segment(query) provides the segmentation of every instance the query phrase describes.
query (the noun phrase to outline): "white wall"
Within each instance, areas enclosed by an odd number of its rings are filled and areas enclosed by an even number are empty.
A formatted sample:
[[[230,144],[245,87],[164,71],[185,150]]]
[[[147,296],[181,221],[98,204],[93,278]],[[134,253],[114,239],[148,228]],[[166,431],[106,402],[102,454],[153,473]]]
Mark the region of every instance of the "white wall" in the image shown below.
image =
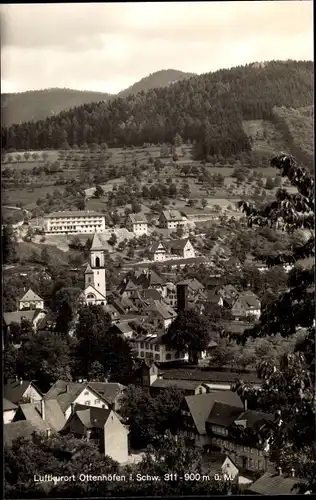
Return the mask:
[[[88,388],[84,388],[82,392],[79,395],[74,401],[75,404],[79,404],[94,407],[100,408],[104,408],[108,409],[108,405],[102,398],[102,397],[98,395],[93,392]],[[65,414],[66,420],[67,418],[67,421],[71,414],[71,406],[68,406],[70,407],[66,410]]]
[[[15,415],[17,410],[13,409],[14,410],[4,410],[3,413],[3,420],[4,424],[6,424],[11,423]]]

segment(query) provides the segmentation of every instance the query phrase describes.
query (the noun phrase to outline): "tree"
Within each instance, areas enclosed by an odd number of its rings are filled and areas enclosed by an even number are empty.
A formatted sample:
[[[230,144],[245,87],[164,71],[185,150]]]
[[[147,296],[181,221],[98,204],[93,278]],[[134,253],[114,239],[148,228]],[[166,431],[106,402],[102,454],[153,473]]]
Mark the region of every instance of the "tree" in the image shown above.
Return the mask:
[[[265,187],[268,190],[272,190],[274,188],[275,184],[273,180],[273,178],[269,177],[267,177]]]
[[[28,160],[30,157],[30,153],[28,152],[24,152],[24,156],[25,160]]]
[[[104,192],[103,188],[99,185],[97,185],[95,190],[94,192],[94,196],[95,198],[99,198],[103,196],[104,196]]]
[[[174,145],[175,147],[179,147],[183,144],[183,140],[179,133],[177,133],[174,138]]]
[[[96,361],[92,363],[90,373],[89,371],[88,377],[88,381],[97,381],[104,382],[105,375],[103,366],[101,364],[99,361]]]
[[[3,263],[5,264],[9,264],[13,263],[17,261],[17,244],[16,237],[13,231],[12,226],[8,225],[4,225],[2,228],[2,241]]]
[[[66,380],[71,380],[70,369],[71,364],[69,346],[68,342],[52,332],[43,332],[33,333],[25,337],[18,351],[17,360],[17,374],[24,379],[31,380],[36,380],[43,386],[49,388],[50,384],[59,379]]]
[[[298,477],[306,479],[310,490],[316,492],[315,476],[316,462],[315,448],[313,441],[315,430],[315,329],[314,325],[315,319],[314,265],[312,269],[296,268],[288,275],[288,289],[279,295],[276,301],[268,304],[263,308],[260,321],[254,328],[246,330],[237,341],[244,343],[250,338],[260,338],[279,334],[285,338],[290,338],[295,334],[298,327],[306,328],[306,337],[297,344],[295,353],[287,353],[277,362],[268,360],[258,364],[258,373],[263,382],[262,390],[258,391],[240,382],[234,387],[242,397],[249,399],[256,408],[268,411],[281,410],[280,418],[271,430],[270,440],[271,458],[275,465],[281,467],[285,472],[294,467]],[[282,189],[278,191],[274,201],[259,209],[246,202],[239,204],[247,215],[249,226],[261,226],[276,227],[290,233],[302,228],[309,231],[311,235],[307,241],[297,244],[289,251],[266,257],[266,262],[269,267],[286,263],[294,263],[303,258],[314,256],[315,239],[314,232],[314,180],[308,172],[297,164],[294,158],[288,155],[282,155],[271,159],[271,165],[279,169],[283,177],[287,177],[299,192],[294,195]]]
[[[206,207],[208,203],[206,202],[208,201],[203,198],[201,201],[201,205],[202,209],[206,209],[204,208]]]
[[[165,342],[170,348],[175,349],[178,353],[185,352],[189,352],[189,361],[193,363],[197,363],[200,352],[205,350],[209,342],[209,329],[206,321],[196,310],[190,309],[186,310],[180,311],[177,317],[171,324],[164,338]]]
[[[5,348],[4,352],[3,361],[3,373],[4,381],[9,380],[7,379],[12,379],[16,376],[17,370],[17,357],[18,351],[10,342]]]

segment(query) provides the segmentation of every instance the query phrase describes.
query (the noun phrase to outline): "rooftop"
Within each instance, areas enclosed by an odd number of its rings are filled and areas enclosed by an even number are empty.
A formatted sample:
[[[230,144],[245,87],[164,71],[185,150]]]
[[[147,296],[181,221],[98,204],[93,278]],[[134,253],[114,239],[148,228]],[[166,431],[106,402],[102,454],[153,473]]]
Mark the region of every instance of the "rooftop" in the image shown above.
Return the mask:
[[[32,383],[31,381],[21,380],[17,379],[11,379],[7,381],[7,382],[3,387],[3,395],[5,398],[13,403],[18,404],[23,397],[26,391]]]
[[[95,211],[91,211],[87,210],[89,211],[59,211],[53,212],[43,217],[45,218],[49,218],[68,217],[104,217],[104,214]]]
[[[140,213],[136,214],[134,212],[133,214],[129,214],[129,217],[131,221],[133,224],[142,223],[148,223],[147,219],[145,215]]]
[[[40,301],[44,300],[31,289],[30,288],[20,300],[20,302],[23,301]]]
[[[297,490],[293,490],[295,485],[301,482],[298,478],[281,475],[278,473],[267,472],[262,476],[250,486],[248,492],[263,495],[292,495],[297,494]]]
[[[167,221],[171,221],[182,220],[182,216],[178,210],[166,210],[162,212],[163,215]]]
[[[117,397],[121,395],[125,388],[126,387],[121,384],[117,383],[99,382],[89,382],[89,386],[91,387],[110,403],[114,403]]]

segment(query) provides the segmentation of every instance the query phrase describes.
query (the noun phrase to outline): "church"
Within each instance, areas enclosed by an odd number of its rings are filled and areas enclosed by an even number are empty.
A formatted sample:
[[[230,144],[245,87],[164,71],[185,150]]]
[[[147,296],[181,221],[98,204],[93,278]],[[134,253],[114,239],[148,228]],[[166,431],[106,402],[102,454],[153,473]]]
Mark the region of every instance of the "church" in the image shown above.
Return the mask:
[[[83,300],[86,305],[106,305],[106,278],[104,262],[105,257],[104,254],[104,244],[102,241],[102,235],[98,233],[95,233],[93,239],[90,251],[90,260],[85,271],[85,288],[83,294]]]

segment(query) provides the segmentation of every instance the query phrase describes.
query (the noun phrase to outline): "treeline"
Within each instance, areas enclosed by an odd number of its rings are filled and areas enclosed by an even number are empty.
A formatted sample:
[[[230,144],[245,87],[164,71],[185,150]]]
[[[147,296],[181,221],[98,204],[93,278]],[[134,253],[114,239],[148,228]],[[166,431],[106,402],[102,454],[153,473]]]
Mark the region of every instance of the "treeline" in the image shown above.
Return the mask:
[[[184,140],[195,141],[197,157],[204,158],[210,155],[219,154],[226,158],[251,149],[251,140],[246,135],[242,126],[242,120],[271,119],[273,106],[282,106],[296,108],[310,105],[313,100],[313,62],[291,61],[275,61],[260,67],[249,65],[202,75],[178,82],[172,86],[155,89],[106,102],[87,104],[34,123],[30,122],[2,129],[2,147],[9,152],[10,148],[28,150],[59,149],[70,146],[95,143],[102,144],[105,140],[109,146],[140,146],[144,143],[171,143],[178,132]]]

